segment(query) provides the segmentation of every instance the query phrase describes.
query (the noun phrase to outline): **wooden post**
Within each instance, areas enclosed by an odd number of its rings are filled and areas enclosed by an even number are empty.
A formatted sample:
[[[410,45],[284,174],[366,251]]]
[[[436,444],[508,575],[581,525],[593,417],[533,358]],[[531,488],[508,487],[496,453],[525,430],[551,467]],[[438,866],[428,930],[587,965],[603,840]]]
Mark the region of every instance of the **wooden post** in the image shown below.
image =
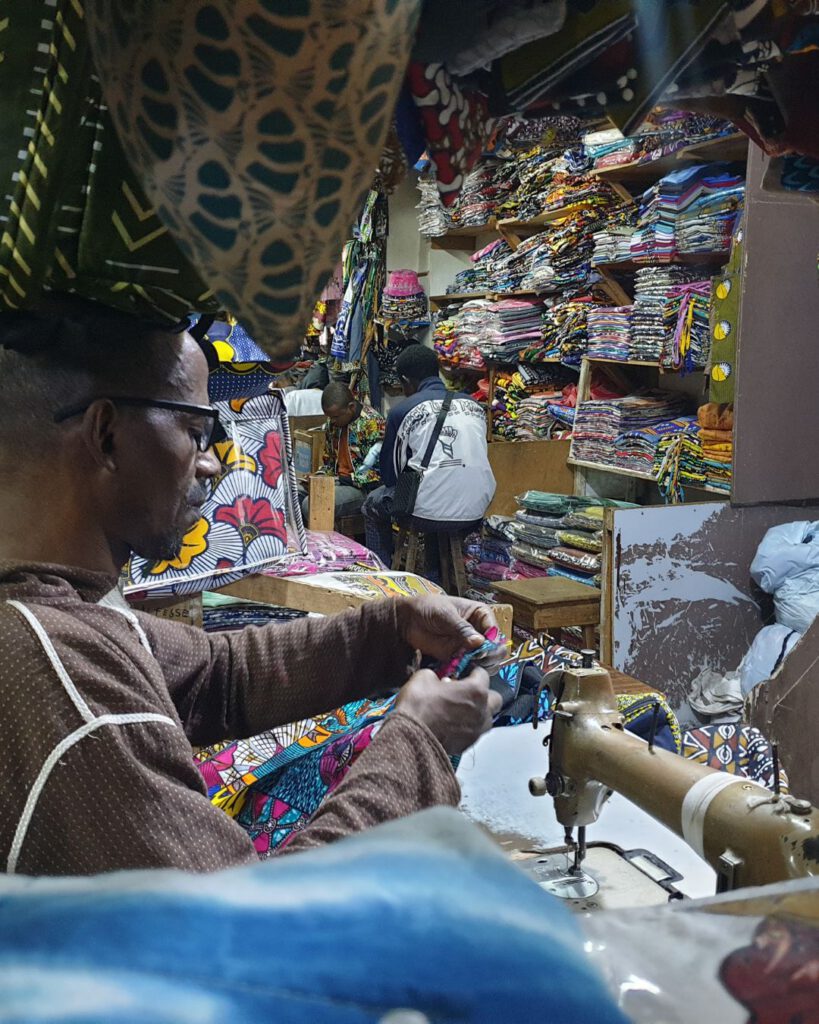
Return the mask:
[[[332,531],[334,527],[335,507],[335,477],[323,474],[314,474],[309,477],[309,505],[308,528],[315,531],[328,532]]]

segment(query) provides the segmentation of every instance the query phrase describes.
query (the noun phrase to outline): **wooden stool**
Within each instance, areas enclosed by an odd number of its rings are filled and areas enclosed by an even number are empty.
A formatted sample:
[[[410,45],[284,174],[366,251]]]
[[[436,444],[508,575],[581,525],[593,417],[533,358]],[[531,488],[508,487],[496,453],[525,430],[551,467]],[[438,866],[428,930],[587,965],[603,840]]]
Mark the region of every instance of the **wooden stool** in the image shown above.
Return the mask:
[[[595,648],[595,626],[601,622],[601,590],[560,577],[539,577],[534,579],[500,582],[494,585],[494,589],[513,606],[513,619],[516,624],[536,634],[551,628],[569,626],[583,626],[584,645],[591,650]]]
[[[392,569],[416,573],[423,575],[425,568],[425,559],[418,557],[425,551],[427,543],[437,543],[442,587],[447,593],[463,596],[467,588],[462,546],[464,533],[457,531],[426,532],[411,526],[401,526],[392,561]]]

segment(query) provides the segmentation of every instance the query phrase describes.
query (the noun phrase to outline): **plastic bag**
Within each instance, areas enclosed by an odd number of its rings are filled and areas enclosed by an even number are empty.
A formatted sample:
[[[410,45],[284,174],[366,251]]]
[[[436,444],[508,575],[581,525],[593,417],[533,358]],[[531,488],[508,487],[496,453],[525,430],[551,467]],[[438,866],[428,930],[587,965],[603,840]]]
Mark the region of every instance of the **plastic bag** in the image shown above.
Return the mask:
[[[758,633],[740,665],[740,683],[743,696],[760,683],[769,680],[801,637],[799,632],[779,623],[776,623],[765,627]]]
[[[777,622],[801,633],[805,633],[819,612],[819,522],[798,521],[771,528],[761,542],[751,566],[751,576],[765,591],[774,595]]]

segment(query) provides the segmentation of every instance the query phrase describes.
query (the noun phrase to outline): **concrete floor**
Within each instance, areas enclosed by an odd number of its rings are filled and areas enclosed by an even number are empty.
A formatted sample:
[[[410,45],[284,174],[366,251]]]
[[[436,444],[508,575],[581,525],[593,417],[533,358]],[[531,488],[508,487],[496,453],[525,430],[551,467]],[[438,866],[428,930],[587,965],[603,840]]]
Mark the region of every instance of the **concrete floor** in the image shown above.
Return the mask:
[[[541,743],[549,725],[533,730],[531,725],[496,729],[487,734],[462,759],[458,772],[463,794],[461,807],[466,814],[493,834],[504,849],[525,848],[529,843],[542,847],[559,846],[563,841],[563,830],[556,820],[549,797],[535,798],[528,793],[528,779],[535,775],[545,775],[548,757]],[[677,888],[692,898],[713,895],[715,887],[715,873],[681,839],[622,797],[615,794],[604,807],[599,822],[587,829],[587,841],[611,842],[626,850],[639,848],[649,850],[682,875],[683,881],[676,883]]]

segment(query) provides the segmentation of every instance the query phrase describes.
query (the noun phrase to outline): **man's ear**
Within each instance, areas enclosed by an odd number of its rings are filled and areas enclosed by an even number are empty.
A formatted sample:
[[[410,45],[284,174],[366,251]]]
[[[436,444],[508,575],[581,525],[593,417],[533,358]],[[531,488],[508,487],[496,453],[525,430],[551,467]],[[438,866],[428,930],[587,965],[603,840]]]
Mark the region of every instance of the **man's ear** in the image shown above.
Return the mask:
[[[101,467],[113,472],[117,471],[119,449],[118,434],[123,424],[116,405],[108,399],[99,399],[91,404],[83,415],[82,424],[83,439],[94,461]]]

